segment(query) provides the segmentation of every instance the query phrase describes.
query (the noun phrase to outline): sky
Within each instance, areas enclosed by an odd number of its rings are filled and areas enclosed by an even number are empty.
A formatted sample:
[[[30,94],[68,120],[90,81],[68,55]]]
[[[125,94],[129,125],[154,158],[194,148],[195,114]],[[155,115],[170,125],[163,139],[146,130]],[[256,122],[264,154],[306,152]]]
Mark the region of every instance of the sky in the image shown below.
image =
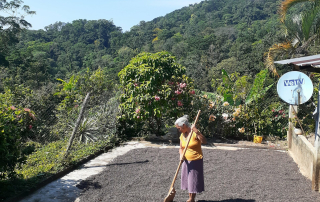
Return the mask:
[[[78,19],[95,20],[104,19],[113,21],[115,25],[121,27],[123,31],[129,31],[132,26],[140,24],[140,21],[150,21],[157,17],[164,16],[173,11],[189,5],[201,2],[203,0],[90,0],[92,1],[84,0],[24,0],[24,4],[30,6],[30,10],[36,11],[36,14],[25,18],[28,22],[32,24],[32,30],[44,29],[44,27],[59,21],[67,23]]]

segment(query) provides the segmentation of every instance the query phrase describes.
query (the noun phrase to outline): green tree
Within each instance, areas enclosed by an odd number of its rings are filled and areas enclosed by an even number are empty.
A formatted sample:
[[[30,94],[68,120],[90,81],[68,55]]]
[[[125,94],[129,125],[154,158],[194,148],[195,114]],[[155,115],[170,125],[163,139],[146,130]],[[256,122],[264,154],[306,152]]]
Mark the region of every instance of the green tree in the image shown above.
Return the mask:
[[[3,12],[8,14],[6,16],[0,15],[0,65],[8,65],[8,61],[6,61],[5,56],[7,55],[9,47],[10,46],[18,42],[18,36],[21,31],[26,28],[31,27],[31,24],[24,19],[26,15],[36,14],[34,11],[30,11],[30,6],[24,5],[22,0],[11,0],[13,1],[0,0],[0,12],[3,13]]]
[[[171,126],[173,124],[172,120],[181,115],[190,105],[194,93],[193,86],[193,81],[185,75],[185,68],[175,62],[175,57],[167,52],[159,52],[154,54],[148,53],[142,53],[133,58],[125,68],[119,72],[120,84],[123,92],[120,103],[121,115],[118,120],[124,124],[129,122],[134,124],[136,122],[141,126],[140,130],[144,128],[149,131],[158,135],[162,134],[161,128],[164,124],[164,120],[171,120]]]

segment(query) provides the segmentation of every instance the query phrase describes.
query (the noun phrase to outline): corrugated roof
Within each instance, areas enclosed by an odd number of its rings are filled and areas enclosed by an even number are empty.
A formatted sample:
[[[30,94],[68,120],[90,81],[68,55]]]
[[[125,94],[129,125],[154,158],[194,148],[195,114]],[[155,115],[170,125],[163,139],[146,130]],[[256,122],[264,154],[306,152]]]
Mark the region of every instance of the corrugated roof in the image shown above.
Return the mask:
[[[275,61],[274,63],[281,64],[293,64],[297,66],[304,67],[302,66],[320,67],[320,55],[312,55],[314,56],[309,56],[297,58],[284,60],[279,61]]]

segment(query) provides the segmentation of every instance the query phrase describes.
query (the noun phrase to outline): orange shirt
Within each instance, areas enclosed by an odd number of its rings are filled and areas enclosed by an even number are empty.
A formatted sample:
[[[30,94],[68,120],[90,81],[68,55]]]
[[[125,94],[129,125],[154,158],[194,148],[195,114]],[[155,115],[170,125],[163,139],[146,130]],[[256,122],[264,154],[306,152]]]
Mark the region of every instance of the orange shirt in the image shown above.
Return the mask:
[[[202,159],[203,157],[201,146],[201,141],[197,139],[196,138],[196,134],[197,133],[193,132],[186,152],[185,155],[186,160],[190,160],[189,161]],[[185,140],[183,133],[182,133],[180,137],[180,140],[182,148],[183,149],[185,148],[187,141],[187,137]]]

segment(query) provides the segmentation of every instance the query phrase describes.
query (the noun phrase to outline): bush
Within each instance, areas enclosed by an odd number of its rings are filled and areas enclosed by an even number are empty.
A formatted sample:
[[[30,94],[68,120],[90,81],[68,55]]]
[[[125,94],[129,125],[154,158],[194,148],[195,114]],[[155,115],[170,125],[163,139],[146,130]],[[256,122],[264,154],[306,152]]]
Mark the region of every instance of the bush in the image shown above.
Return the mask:
[[[32,124],[35,119],[35,115],[30,109],[26,108],[17,108],[13,106],[8,107],[4,104],[0,104],[0,154],[1,152],[0,161],[0,180],[7,177],[12,178],[15,174],[14,169],[16,164],[20,164],[24,162],[25,158],[24,154],[21,151],[23,139],[26,138],[32,129],[33,125]]]
[[[194,95],[193,80],[184,75],[185,73],[185,68],[175,62],[175,58],[167,52],[160,52],[155,54],[147,53],[142,53],[135,57],[130,62],[119,74],[121,88],[123,92],[121,96],[120,103],[121,116],[118,117],[120,125],[119,130],[121,134],[141,135],[149,132],[154,133],[157,135],[163,135],[164,133],[163,129],[165,124],[172,125],[175,119],[191,108],[191,102]]]

